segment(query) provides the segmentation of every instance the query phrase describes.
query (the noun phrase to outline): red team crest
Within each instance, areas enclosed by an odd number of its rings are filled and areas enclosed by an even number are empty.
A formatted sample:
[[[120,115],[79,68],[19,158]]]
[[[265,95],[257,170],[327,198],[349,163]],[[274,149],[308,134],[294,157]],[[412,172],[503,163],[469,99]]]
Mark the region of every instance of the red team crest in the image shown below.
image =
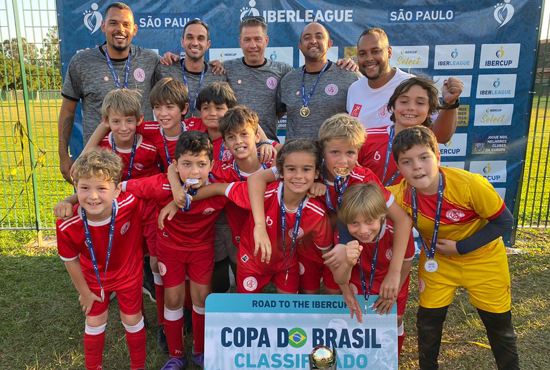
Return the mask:
[[[386,252],[386,258],[389,260],[391,260],[393,254],[393,250],[392,249],[388,249]]]
[[[277,86],[277,82],[276,78],[272,77],[269,77],[266,82],[267,87],[272,90],[274,90]]]
[[[162,262],[158,262],[158,267],[160,276],[164,276],[166,273],[166,267]]]
[[[382,118],[386,117],[388,113],[387,108],[387,106],[385,105],[379,109],[378,114],[380,118]]]
[[[129,220],[128,222],[123,225],[120,231],[121,235],[123,235],[127,232],[130,227],[131,223]]]
[[[462,211],[455,209],[451,209],[446,212],[446,217],[451,220],[455,222],[457,222],[466,215]]]
[[[243,282],[243,284],[244,288],[248,291],[253,291],[257,289],[258,284],[256,278],[251,276],[252,277],[247,277]]]
[[[297,235],[297,239],[299,239],[303,237],[304,233],[303,229],[300,227],[299,227]],[[294,230],[293,228],[288,231],[288,236],[292,238],[293,236]]]
[[[326,86],[325,91],[326,94],[332,96],[336,95],[338,92],[338,86],[334,84],[330,84]]]
[[[358,104],[354,104],[354,106],[350,114],[350,116],[355,117],[359,117],[360,112],[362,108],[362,105]]]
[[[426,286],[424,281],[423,279],[419,277],[418,285],[419,293],[423,293],[425,289]]]
[[[299,262],[299,271],[300,275],[304,275],[305,271],[305,268],[302,263]]]
[[[143,69],[139,68],[137,68],[134,72],[134,78],[139,82],[143,82],[145,79],[145,73]]]

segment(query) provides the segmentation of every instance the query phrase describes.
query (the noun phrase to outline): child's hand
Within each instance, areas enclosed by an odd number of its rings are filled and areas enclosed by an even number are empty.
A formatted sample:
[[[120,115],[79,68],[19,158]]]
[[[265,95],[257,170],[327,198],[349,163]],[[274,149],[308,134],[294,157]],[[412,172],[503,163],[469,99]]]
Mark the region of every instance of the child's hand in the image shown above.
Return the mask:
[[[265,227],[255,226],[254,231],[255,248],[254,252],[254,256],[257,256],[259,250],[261,250],[261,262],[265,262],[268,264],[270,263],[271,253],[271,243],[266,231]]]
[[[441,254],[445,256],[450,256],[457,255],[459,254],[456,247],[456,241],[445,239],[437,239],[436,246],[436,251]]]
[[[347,261],[348,265],[352,266],[356,266],[359,256],[360,256],[363,249],[363,245],[362,247],[357,240],[354,240],[349,242],[346,246],[346,253]]]
[[[381,300],[390,301],[394,302],[397,298],[399,290],[400,284],[400,272],[395,273],[388,271],[380,287],[380,292],[379,292]]]
[[[73,214],[73,205],[72,203],[65,200],[63,200],[56,204],[53,209],[55,217],[58,219],[65,220],[69,219]]]
[[[178,62],[180,59],[180,57],[179,56],[169,52],[166,52],[161,59],[160,62],[163,65],[170,65],[174,62]]]
[[[172,201],[161,210],[159,214],[158,221],[158,226],[160,230],[164,230],[164,220],[167,216],[169,220],[173,220],[172,219],[177,213],[179,209],[175,203],[176,202]]]
[[[277,153],[276,149],[270,144],[263,144],[258,147],[258,152],[260,155],[260,161],[262,164],[266,164],[270,163]]]
[[[324,184],[315,182],[312,185],[308,191],[308,192],[307,196],[310,198],[314,198],[320,196],[324,196],[327,190],[326,186]]]
[[[443,87],[442,94],[443,102],[449,104],[454,104],[459,97],[463,90],[463,82],[459,79],[455,77],[451,77],[443,82]]]
[[[90,291],[89,294],[79,296],[79,300],[82,307],[82,311],[87,315],[88,315],[92,308],[93,304],[94,301],[101,302],[102,302],[102,299]]]
[[[359,323],[362,323],[362,318],[363,314],[362,309],[359,304],[351,289],[348,289],[350,290],[342,293],[344,300],[350,311],[350,315],[352,320],[354,316],[354,313]]]
[[[373,310],[381,315],[386,314],[390,314],[392,308],[396,300],[392,299],[383,299],[381,296],[373,305]]]
[[[346,263],[346,245],[342,244],[338,244],[329,252],[323,254],[323,258],[325,259],[324,264],[328,266],[331,269],[337,269],[342,263]]]

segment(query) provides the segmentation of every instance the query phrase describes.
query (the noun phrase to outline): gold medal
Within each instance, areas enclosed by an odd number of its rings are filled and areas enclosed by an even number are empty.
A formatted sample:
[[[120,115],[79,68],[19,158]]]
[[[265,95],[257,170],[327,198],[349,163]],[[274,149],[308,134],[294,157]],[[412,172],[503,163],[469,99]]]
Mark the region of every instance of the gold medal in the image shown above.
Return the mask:
[[[304,118],[309,116],[310,115],[310,111],[309,107],[305,106],[302,106],[301,110],[300,108],[300,113],[301,117],[305,117]]]

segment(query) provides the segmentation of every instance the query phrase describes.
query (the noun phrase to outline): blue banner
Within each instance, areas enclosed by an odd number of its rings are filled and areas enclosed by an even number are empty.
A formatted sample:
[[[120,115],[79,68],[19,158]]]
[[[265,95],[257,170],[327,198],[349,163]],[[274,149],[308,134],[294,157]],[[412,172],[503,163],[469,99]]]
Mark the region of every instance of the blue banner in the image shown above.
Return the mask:
[[[459,125],[453,138],[441,147],[443,165],[458,167],[483,175],[493,184],[510,209],[514,210],[526,152],[532,100],[531,88],[533,84],[542,4],[542,0],[491,0],[433,1],[407,1],[389,0],[382,3],[375,1],[311,1],[241,0],[230,2],[203,0],[176,1],[168,0],[154,2],[141,0],[127,2],[134,12],[138,31],[132,42],[156,50],[162,55],[167,51],[183,54],[180,42],[183,25],[191,19],[199,17],[210,25],[212,44],[206,58],[225,60],[242,56],[238,41],[239,36],[238,25],[243,16],[264,16],[268,25],[269,44],[266,53],[267,58],[284,61],[298,68],[304,61],[297,47],[301,31],[308,22],[319,21],[326,26],[334,43],[328,54],[331,60],[355,55],[355,47],[359,36],[365,28],[380,27],[387,32],[393,50],[392,65],[415,74],[431,77],[440,87],[447,76],[459,77],[464,83],[459,112]],[[91,1],[57,0],[63,69],[64,76],[70,59],[78,49],[102,44],[105,39],[100,27],[105,9],[112,1]]]

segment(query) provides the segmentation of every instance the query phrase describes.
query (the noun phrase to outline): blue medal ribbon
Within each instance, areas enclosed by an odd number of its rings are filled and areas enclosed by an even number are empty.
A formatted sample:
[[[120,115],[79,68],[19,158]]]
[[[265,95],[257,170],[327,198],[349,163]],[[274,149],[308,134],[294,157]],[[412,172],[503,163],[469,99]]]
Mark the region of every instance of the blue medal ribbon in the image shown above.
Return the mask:
[[[247,180],[241,174],[236,161],[235,159],[233,163],[234,169],[242,182],[246,182]],[[264,164],[262,164],[262,168],[263,170],[267,169],[267,166]],[[260,156],[258,152],[258,157]]]
[[[302,97],[303,107],[307,107],[318,82],[324,72],[328,66],[329,65],[329,61],[327,61],[324,66],[320,72],[318,77],[317,78],[306,98],[305,93],[305,85],[304,78],[306,70],[305,69],[305,64],[302,68],[302,83],[301,87],[302,93]]]
[[[109,67],[116,85],[118,89],[122,88],[120,84],[119,79],[115,71],[111,60],[108,54],[108,48],[106,44],[105,47],[105,56]],[[127,59],[125,67],[125,75],[124,88],[126,89],[128,86],[129,75],[131,63],[131,51],[130,49]]]
[[[130,160],[127,177],[127,181],[130,180],[131,174],[133,167],[136,149],[137,143],[137,135],[135,132],[134,137],[134,142],[132,147]],[[111,143],[112,149],[115,154],[119,154],[117,152],[113,135],[111,135]]]
[[[89,228],[88,223],[87,217],[85,209],[81,207],[81,213],[85,234],[86,242],[90,255],[94,270],[98,283],[101,288],[101,297],[103,303],[104,297],[104,288],[100,278],[99,273],[97,261]],[[109,230],[109,237],[107,253],[104,274],[103,282],[107,281],[106,280],[106,276],[113,242],[115,226],[116,214],[116,201],[113,201],[112,205],[112,209],[111,220]]]
[[[194,112],[196,108],[196,103],[197,99],[203,80],[206,68],[203,67],[200,79],[194,99],[192,106],[191,103],[191,99],[189,95],[189,103],[191,111],[191,115],[194,116]],[[183,77],[184,81],[183,81],[189,92],[189,87],[188,80],[186,75],[185,66],[185,59],[183,59],[182,64]]]
[[[383,182],[386,176],[386,174],[389,164],[390,158],[392,151],[393,141],[395,133],[395,126],[391,126],[389,136],[386,155],[385,164],[383,175],[381,181]],[[396,170],[398,171],[392,175],[392,177],[383,185],[386,187],[390,186],[400,174],[400,170]]]
[[[219,160],[221,161],[223,158],[223,154],[225,150],[224,144],[223,141],[222,142],[219,154]]]
[[[434,230],[433,234],[430,248],[429,249],[422,235],[420,235],[420,239],[425,252],[428,259],[433,259],[435,255],[436,243],[439,230],[441,213],[442,207],[444,184],[443,183],[443,176],[441,172],[439,172],[439,177],[438,192],[436,210],[434,221]],[[417,230],[420,230],[417,223],[418,215],[418,210],[416,190],[414,187],[411,187],[411,203],[413,218],[414,223]]]
[[[191,204],[191,200],[189,196],[189,194],[192,195],[196,195],[198,191],[198,188],[195,188],[189,187],[186,193],[186,205],[184,208],[180,208],[180,210],[184,212],[188,212],[190,209]],[[214,175],[213,177],[212,173],[209,173],[208,177],[211,182],[213,183],[215,182]]]
[[[286,211],[285,206],[283,201],[284,193],[284,183],[281,188],[280,204],[281,212],[280,210],[281,220],[282,237],[283,255],[283,264],[286,270],[285,282],[285,286],[287,281],[287,280],[294,253],[296,241],[298,235],[302,212],[307,196],[305,196],[297,209],[296,214],[295,225],[294,223],[290,257],[287,265],[286,258],[286,248],[285,244],[286,232]]]
[[[159,123],[159,127],[163,137],[164,147],[168,165],[171,165],[171,161],[169,152],[168,151],[166,139],[166,136],[163,129],[162,128]],[[181,132],[185,132],[186,131],[185,127],[184,122],[181,122]],[[167,171],[167,170],[168,169],[164,170]]]
[[[365,301],[365,315],[367,312],[367,304],[371,294],[371,291],[374,279],[376,266],[377,262],[377,256],[379,244],[379,239],[378,239],[375,247],[373,257],[371,263],[371,269],[369,281],[368,291],[367,291],[365,275],[361,263],[361,254],[358,259],[360,274],[362,288]]]
[[[330,195],[330,187],[327,180],[325,163],[323,159],[322,165],[323,177],[323,182],[326,187],[326,191],[325,196],[327,207],[331,210],[335,212],[337,211],[342,201],[343,194],[348,185],[349,181],[349,177],[337,176],[335,177],[334,184],[335,192],[338,194],[337,199],[337,206],[333,208]]]

